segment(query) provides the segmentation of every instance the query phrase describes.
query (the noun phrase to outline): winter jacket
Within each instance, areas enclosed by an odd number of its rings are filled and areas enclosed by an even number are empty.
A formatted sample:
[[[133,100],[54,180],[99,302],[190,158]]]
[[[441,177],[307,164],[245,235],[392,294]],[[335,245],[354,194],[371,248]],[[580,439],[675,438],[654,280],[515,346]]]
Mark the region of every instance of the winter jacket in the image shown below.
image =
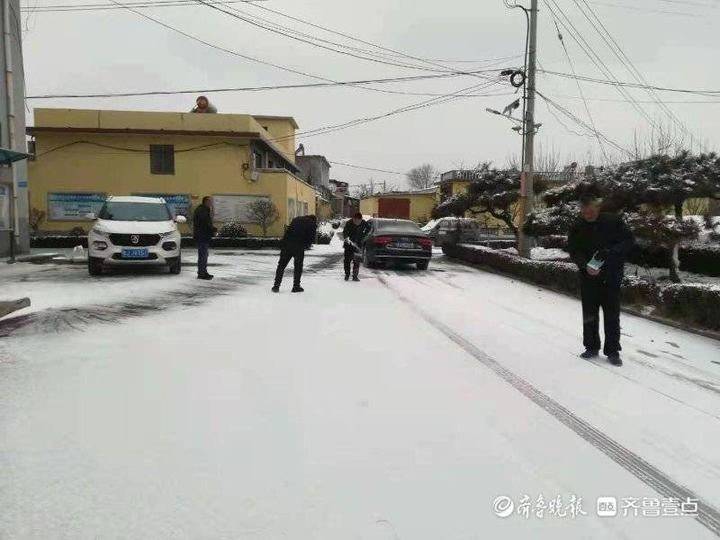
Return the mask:
[[[293,219],[287,228],[283,237],[283,243],[285,247],[292,248],[296,248],[301,246],[307,249],[314,243],[317,230],[317,223],[313,216],[301,216]]]
[[[578,266],[583,277],[589,277],[586,270],[587,263],[598,253],[598,258],[605,261],[601,269],[599,277],[601,281],[618,286],[621,284],[624,273],[625,260],[635,245],[633,236],[631,231],[620,217],[612,214],[600,214],[595,222],[589,222],[580,218],[572,228],[568,237],[568,251],[572,259]]]
[[[343,230],[343,238],[351,240],[356,246],[361,247],[369,231],[370,227],[368,223],[362,219],[359,225],[356,225],[351,218],[346,223]]]
[[[217,230],[213,225],[210,209],[204,205],[200,205],[195,209],[193,217],[193,236],[197,242],[209,243]]]

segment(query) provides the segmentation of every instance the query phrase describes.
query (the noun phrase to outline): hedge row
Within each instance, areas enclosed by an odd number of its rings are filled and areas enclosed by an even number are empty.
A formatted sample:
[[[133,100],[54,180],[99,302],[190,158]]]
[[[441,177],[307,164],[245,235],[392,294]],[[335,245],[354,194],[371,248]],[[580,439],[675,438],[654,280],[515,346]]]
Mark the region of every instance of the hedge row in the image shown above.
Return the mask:
[[[623,304],[630,306],[653,306],[657,315],[698,328],[720,331],[720,287],[703,284],[681,284],[657,285],[632,277],[626,276],[621,289]],[[505,252],[501,252],[479,246],[450,245],[443,247],[443,252],[450,257],[485,267],[554,289],[564,291],[579,297],[579,275],[576,267],[573,263],[527,260]]]
[[[278,238],[263,238],[251,237],[239,238],[217,237],[211,241],[211,247],[220,248],[245,248],[250,249],[273,248],[279,248],[281,240]],[[80,244],[87,249],[87,236],[43,236],[43,237],[31,237],[31,247],[36,248],[54,249],[65,248],[72,248]],[[197,242],[191,237],[182,237],[182,247],[186,248],[195,247]]]
[[[694,244],[689,246],[681,247],[679,253],[680,269],[686,271],[708,276],[720,277],[720,245],[702,245]],[[668,266],[669,254],[667,249],[649,247],[639,247],[629,256],[629,262],[642,266],[662,268]],[[567,236],[546,236],[538,239],[538,243],[541,247],[567,249]]]

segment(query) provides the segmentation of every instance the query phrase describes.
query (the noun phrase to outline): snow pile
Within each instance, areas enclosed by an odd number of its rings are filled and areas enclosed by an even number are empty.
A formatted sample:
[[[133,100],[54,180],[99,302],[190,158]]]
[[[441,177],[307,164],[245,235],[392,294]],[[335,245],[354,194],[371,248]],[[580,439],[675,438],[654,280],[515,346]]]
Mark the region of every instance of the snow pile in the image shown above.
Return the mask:
[[[541,261],[569,261],[570,257],[568,253],[561,249],[557,248],[550,248],[536,247],[531,249],[531,259]],[[513,255],[518,255],[518,250],[515,248],[505,248],[507,249],[498,250]]]

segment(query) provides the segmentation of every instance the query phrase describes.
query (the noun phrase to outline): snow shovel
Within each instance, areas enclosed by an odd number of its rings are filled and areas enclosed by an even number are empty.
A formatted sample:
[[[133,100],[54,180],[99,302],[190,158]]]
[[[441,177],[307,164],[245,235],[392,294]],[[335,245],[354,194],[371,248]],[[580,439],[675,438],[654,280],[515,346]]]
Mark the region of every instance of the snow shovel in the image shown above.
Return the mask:
[[[358,245],[348,238],[346,241],[350,246],[354,248],[355,252],[353,255],[353,259],[359,262],[363,261],[362,260],[362,251]]]

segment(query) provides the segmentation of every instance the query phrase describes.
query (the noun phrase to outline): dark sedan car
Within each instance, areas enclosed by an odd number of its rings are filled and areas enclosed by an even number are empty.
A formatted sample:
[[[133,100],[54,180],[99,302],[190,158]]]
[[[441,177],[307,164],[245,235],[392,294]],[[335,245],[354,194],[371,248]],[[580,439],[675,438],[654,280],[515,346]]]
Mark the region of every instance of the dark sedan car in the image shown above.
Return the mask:
[[[408,220],[375,218],[369,221],[371,228],[363,247],[363,262],[366,267],[372,268],[380,262],[396,262],[414,264],[421,270],[427,269],[432,255],[432,241],[427,234],[420,229],[416,223]]]

